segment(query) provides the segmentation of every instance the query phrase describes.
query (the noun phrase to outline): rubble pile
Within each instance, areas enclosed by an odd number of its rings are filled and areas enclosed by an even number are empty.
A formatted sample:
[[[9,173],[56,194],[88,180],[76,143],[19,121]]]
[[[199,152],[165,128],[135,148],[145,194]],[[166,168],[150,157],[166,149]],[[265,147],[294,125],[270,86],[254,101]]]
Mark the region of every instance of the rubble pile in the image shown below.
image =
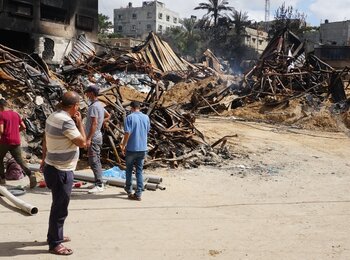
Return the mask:
[[[66,83],[61,82],[40,58],[35,59],[28,55],[13,51],[4,48],[4,52],[14,64],[5,62],[1,64],[2,71],[6,72],[2,78],[8,88],[13,80],[23,86],[23,91],[15,95],[17,99],[22,99],[21,104],[17,102],[11,105],[20,112],[25,119],[27,127],[28,147],[32,148],[30,152],[40,156],[41,148],[41,139],[46,118],[55,108],[57,102],[65,89],[75,90],[82,95],[82,102],[81,107],[83,114],[87,106],[83,96],[84,88],[91,84],[98,84],[101,89],[99,99],[106,104],[106,108],[111,114],[109,126],[104,129],[104,145],[102,151],[102,159],[105,163],[125,168],[124,156],[119,147],[123,134],[123,124],[128,111],[128,105],[132,100],[142,101],[142,111],[149,115],[151,122],[151,131],[149,137],[149,151],[145,167],[174,166],[182,165],[188,167],[196,167],[201,164],[217,164],[230,155],[225,145],[212,147],[205,139],[203,135],[194,125],[195,117],[189,113],[182,113],[169,107],[164,107],[160,101],[163,94],[167,92],[175,83],[185,77],[190,77],[193,82],[212,74],[189,63],[176,55],[167,44],[163,42],[154,34],[150,34],[148,41],[142,46],[127,54],[116,55],[113,51],[104,54],[104,58],[98,57],[94,46],[86,40],[83,36],[79,37],[72,51],[66,58],[66,64],[56,72]],[[144,76],[136,77],[138,82],[148,87],[148,93],[141,93],[135,89],[126,87],[124,81],[120,79],[121,72],[125,74],[124,78],[128,78],[130,70],[134,73],[143,73]],[[226,139],[220,142],[226,144]]]
[[[149,149],[146,162],[144,167],[164,167],[168,166],[175,167],[182,165],[186,167],[197,167],[204,164],[216,164],[221,163],[223,158],[229,158],[230,154],[226,146],[222,146],[218,148],[209,144],[205,139],[204,135],[194,126],[195,118],[193,114],[180,112],[171,108],[167,108],[158,104],[157,87],[154,87],[148,95],[142,102],[141,111],[149,115],[151,123],[151,128],[148,141]],[[123,100],[118,87],[115,86],[101,93],[100,100],[105,101],[107,105],[105,108],[110,112],[111,116],[109,126],[105,129],[103,153],[102,157],[106,163],[111,163],[117,165],[121,168],[125,167],[124,156],[119,148],[123,135],[123,123],[127,113],[127,107],[131,101]]]
[[[248,103],[257,100],[263,100],[266,104],[273,105],[278,105],[292,99],[300,97],[309,94],[323,102],[331,95],[333,102],[337,103],[346,100],[346,97],[342,80],[349,70],[346,68],[342,71],[337,71],[327,64],[322,61],[312,54],[305,55],[304,43],[300,41],[298,37],[288,30],[284,30],[273,38],[268,45],[261,56],[258,64],[245,74],[243,83],[241,87],[236,89],[236,93],[243,94]]]
[[[52,113],[65,88],[65,84],[51,71],[43,60],[38,55],[30,55],[14,50],[0,44],[0,80],[4,82],[1,85],[1,93],[4,98],[8,100],[9,105],[20,111],[27,129],[27,137],[29,152],[41,153],[41,141],[44,127],[44,123],[48,115]]]
[[[279,122],[302,122],[316,110],[325,114],[318,118],[314,116],[315,124],[332,124],[337,125],[321,105],[332,103],[337,105],[332,107],[338,111],[346,111],[348,107],[343,79],[349,75],[349,68],[337,71],[313,55],[305,55],[304,45],[292,32],[285,30],[272,39],[256,65],[242,77],[222,75],[219,64],[213,69],[204,65],[192,64],[175,54],[168,44],[151,32],[145,43],[128,52],[106,46],[96,46],[80,36],[75,43],[72,50],[65,59],[65,64],[53,73],[39,56],[25,54],[0,45],[0,79],[4,82],[0,86],[5,97],[12,102],[12,106],[25,118],[29,151],[40,156],[42,135],[46,118],[55,108],[57,102],[65,89],[74,90],[82,95],[81,109],[84,115],[87,105],[84,96],[84,89],[91,84],[97,84],[101,89],[99,98],[106,106],[111,115],[109,126],[104,129],[104,145],[102,151],[102,159],[104,163],[125,168],[125,159],[119,147],[123,134],[123,124],[127,114],[130,102],[135,100],[142,103],[142,111],[150,116],[151,124],[151,131],[149,135],[149,150],[145,167],[176,167],[180,165],[187,167],[196,167],[202,164],[217,164],[232,156],[225,145],[229,136],[224,137],[213,144],[209,144],[202,133],[194,126],[196,114],[236,115],[245,117],[250,113],[255,113],[262,120],[266,119]]]

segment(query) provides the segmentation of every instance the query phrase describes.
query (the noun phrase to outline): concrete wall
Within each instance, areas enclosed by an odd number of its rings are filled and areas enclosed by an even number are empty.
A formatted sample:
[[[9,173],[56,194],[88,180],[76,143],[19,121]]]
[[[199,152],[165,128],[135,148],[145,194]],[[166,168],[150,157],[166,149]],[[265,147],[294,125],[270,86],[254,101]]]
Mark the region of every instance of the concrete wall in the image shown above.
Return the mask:
[[[315,48],[315,55],[321,59],[322,60],[326,62],[333,67],[338,69],[342,68],[346,66],[350,66],[350,46],[321,46],[317,48]]]
[[[346,20],[348,21],[335,22],[329,23],[329,22],[321,24],[320,29],[320,42],[323,44],[341,46],[350,46],[350,20]]]
[[[111,39],[106,39],[106,42],[111,45],[118,47],[125,48],[131,48],[139,45],[143,43],[143,41],[131,38],[113,38]]]
[[[166,29],[174,26],[180,26],[178,14],[166,8],[164,4],[160,2],[155,2],[144,2],[142,7],[135,7],[129,6],[125,8],[114,9],[114,32],[117,33],[122,34],[123,36],[136,38],[141,39],[145,39],[151,30],[158,33],[164,33]]]
[[[19,47],[21,51],[31,52],[35,51],[49,63],[56,64],[60,62],[63,54],[71,51],[71,42],[80,34],[84,33],[87,39],[97,41],[98,15],[98,0],[0,0],[0,36],[0,42],[14,48]]]

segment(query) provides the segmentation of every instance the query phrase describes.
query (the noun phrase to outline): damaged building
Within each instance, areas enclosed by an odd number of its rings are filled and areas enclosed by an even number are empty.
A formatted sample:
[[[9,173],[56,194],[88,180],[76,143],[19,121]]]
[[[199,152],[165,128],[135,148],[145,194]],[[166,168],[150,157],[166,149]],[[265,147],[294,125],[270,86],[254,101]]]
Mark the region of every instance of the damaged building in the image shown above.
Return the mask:
[[[38,53],[48,64],[57,64],[61,62],[63,57],[69,53],[72,47],[72,44],[79,34],[85,34],[86,38],[92,41],[97,40],[98,17],[98,0],[4,0],[0,0],[0,44],[28,53]]]

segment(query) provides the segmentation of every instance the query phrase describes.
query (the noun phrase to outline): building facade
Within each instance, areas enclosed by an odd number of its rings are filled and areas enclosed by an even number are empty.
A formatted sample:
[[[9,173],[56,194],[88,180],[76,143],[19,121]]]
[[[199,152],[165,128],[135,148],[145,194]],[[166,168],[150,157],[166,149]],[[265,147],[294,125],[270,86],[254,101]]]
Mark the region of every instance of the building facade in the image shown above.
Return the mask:
[[[337,22],[330,22],[327,20],[324,21],[326,22],[321,24],[319,30],[308,32],[304,34],[304,38],[306,41],[306,52],[313,52],[322,60],[326,62],[330,65],[335,68],[342,68],[346,66],[350,66],[350,20],[343,21]]]
[[[254,53],[260,55],[265,49],[269,42],[268,35],[268,33],[264,31],[246,27],[245,29],[244,40],[244,44],[254,50]],[[257,59],[259,57],[253,57],[254,55],[252,51],[252,57],[249,58],[253,59]]]
[[[131,37],[139,39],[145,39],[151,30],[156,33],[163,33],[169,28],[181,25],[179,19],[179,14],[166,8],[163,2],[155,1],[144,1],[141,7],[133,7],[131,3],[125,8],[114,9],[114,32],[122,35],[126,37]]]
[[[350,20],[337,22],[331,22],[331,23],[326,20],[325,23],[321,24],[320,27],[320,43],[322,44],[340,46],[350,46]]]
[[[85,34],[87,39],[93,41],[97,40],[98,20],[98,0],[0,0],[0,43],[17,50],[29,53],[36,52],[49,64],[56,64],[61,62],[63,57],[71,50],[72,44],[79,34]]]

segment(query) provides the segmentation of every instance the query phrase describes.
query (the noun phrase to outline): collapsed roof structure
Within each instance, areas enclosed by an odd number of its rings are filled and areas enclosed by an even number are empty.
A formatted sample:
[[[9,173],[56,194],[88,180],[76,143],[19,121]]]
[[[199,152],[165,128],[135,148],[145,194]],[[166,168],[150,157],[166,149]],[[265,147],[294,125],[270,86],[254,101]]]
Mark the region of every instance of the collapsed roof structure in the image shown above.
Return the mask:
[[[343,71],[337,71],[311,53],[305,53],[304,44],[298,37],[286,28],[276,35],[270,42],[260,57],[258,64],[245,74],[243,84],[243,92],[251,99],[263,98],[271,104],[277,104],[286,100],[297,97],[306,93],[312,93],[320,97],[324,94],[324,98],[331,93],[335,102],[345,101],[346,97],[341,79],[341,77],[348,71],[346,67]]]

